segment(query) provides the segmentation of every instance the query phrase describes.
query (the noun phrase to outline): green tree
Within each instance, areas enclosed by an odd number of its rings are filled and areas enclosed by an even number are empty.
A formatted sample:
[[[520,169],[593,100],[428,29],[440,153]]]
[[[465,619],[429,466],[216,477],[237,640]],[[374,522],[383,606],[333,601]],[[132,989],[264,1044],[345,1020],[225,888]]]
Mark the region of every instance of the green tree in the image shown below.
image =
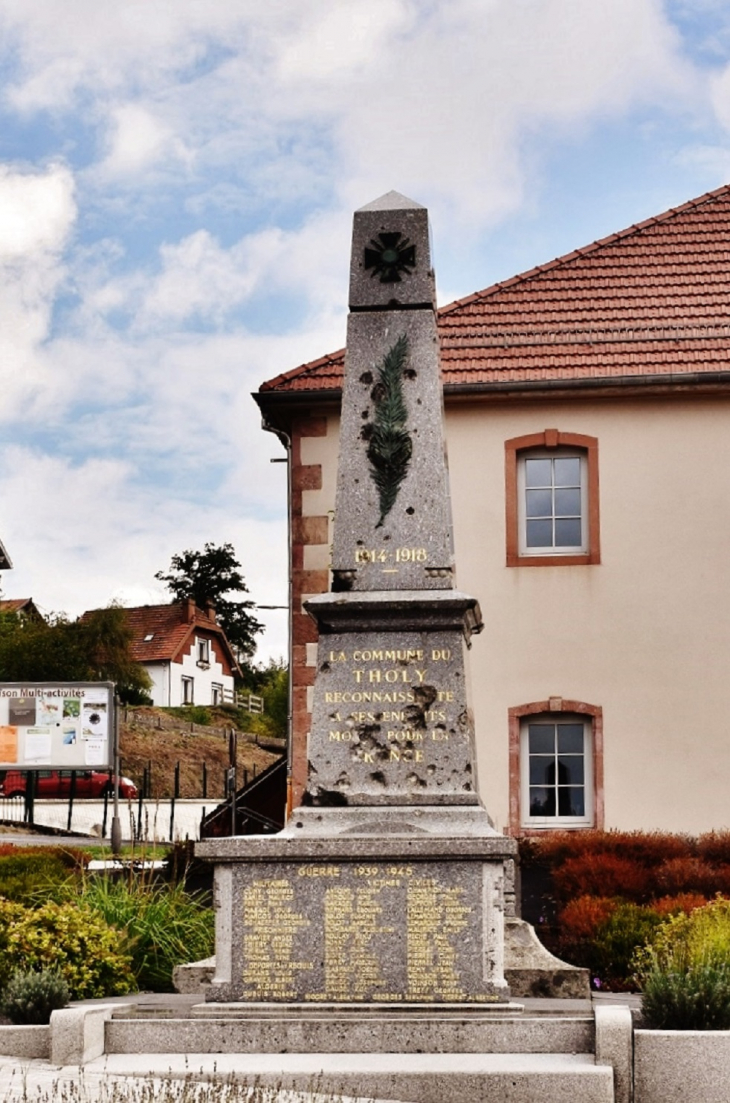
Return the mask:
[[[250,667],[246,673],[246,681],[252,692],[264,698],[264,717],[268,733],[280,737],[285,737],[287,733],[288,709],[288,693],[289,675],[288,668],[283,659],[271,659],[266,667]]]
[[[128,702],[140,700],[152,683],[144,668],[133,660],[131,653],[132,633],[128,626],[124,609],[118,605],[88,613],[81,620],[71,621],[61,614],[38,621],[8,612],[0,613],[0,681],[111,681],[116,683],[121,699]]]
[[[211,543],[206,543],[203,551],[188,550],[172,556],[169,573],[157,572],[155,578],[165,583],[177,603],[191,597],[197,606],[203,610],[209,602],[215,607],[218,620],[233,648],[246,659],[252,656],[256,647],[256,635],[264,631],[264,626],[249,612],[256,607],[253,601],[233,601],[224,596],[231,593],[249,593],[232,544],[226,543],[218,547]]]

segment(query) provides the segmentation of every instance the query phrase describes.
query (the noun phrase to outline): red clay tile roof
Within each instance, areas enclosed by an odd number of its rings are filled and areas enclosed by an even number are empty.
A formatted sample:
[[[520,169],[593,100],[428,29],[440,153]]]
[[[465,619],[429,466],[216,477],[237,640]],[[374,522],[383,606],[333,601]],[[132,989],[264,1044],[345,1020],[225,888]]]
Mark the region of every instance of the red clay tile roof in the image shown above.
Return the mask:
[[[727,371],[730,358],[730,188],[729,184],[678,207],[438,310],[443,384],[450,389],[478,385],[537,383],[553,380],[580,381]],[[330,392],[341,388],[344,349],[263,383],[260,392]]]
[[[27,598],[29,599],[0,599],[0,612],[20,612],[33,599]]]
[[[145,663],[175,661],[184,649],[188,648],[193,634],[202,630],[215,635],[219,639],[235,668],[236,664],[223,629],[208,618],[207,614],[196,607],[193,619],[188,621],[186,605],[179,604],[152,605],[125,609],[127,622],[133,633],[131,655],[136,662]],[[146,641],[145,636],[153,637]]]

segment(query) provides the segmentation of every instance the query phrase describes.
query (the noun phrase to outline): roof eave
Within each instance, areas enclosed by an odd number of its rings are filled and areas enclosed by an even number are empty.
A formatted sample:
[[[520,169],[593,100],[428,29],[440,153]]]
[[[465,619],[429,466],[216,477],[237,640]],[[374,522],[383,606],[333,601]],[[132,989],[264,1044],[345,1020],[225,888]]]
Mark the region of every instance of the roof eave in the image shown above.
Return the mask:
[[[600,392],[632,393],[692,391],[696,393],[730,389],[730,371],[703,371],[609,376],[572,379],[562,378],[527,380],[512,380],[466,383],[445,383],[443,388],[445,399],[498,396],[504,398],[528,395],[538,398],[541,394],[575,396]],[[311,409],[312,404],[339,406],[342,395],[341,387],[318,390],[253,393],[264,415],[264,429],[288,429],[293,413],[300,408]]]

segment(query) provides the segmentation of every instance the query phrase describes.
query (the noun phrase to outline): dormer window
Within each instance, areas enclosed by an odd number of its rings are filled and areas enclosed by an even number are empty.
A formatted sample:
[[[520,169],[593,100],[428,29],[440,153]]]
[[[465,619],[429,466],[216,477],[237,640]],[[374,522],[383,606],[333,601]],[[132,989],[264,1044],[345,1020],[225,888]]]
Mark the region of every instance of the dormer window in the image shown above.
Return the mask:
[[[210,665],[210,641],[207,639],[196,639],[197,659],[197,666],[204,668],[208,668]]]

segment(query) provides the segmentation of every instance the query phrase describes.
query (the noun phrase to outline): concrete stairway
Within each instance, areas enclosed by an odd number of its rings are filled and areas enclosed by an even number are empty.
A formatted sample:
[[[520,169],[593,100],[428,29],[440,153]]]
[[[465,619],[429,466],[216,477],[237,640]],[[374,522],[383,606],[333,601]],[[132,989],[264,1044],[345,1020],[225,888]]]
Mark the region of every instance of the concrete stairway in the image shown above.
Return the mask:
[[[90,1069],[103,1068],[111,1075],[134,1075],[199,1080],[222,1078],[267,1087],[415,1103],[628,1103],[631,1079],[631,1016],[627,1007],[603,1007],[588,1015],[521,1014],[517,1005],[496,1011],[470,1007],[448,1009],[355,1007],[292,1008],[268,1006],[198,1004],[186,1019],[169,1017],[136,1006],[87,1009],[80,1007],[55,1013],[55,1024],[52,1060],[59,1064],[79,1063]]]

